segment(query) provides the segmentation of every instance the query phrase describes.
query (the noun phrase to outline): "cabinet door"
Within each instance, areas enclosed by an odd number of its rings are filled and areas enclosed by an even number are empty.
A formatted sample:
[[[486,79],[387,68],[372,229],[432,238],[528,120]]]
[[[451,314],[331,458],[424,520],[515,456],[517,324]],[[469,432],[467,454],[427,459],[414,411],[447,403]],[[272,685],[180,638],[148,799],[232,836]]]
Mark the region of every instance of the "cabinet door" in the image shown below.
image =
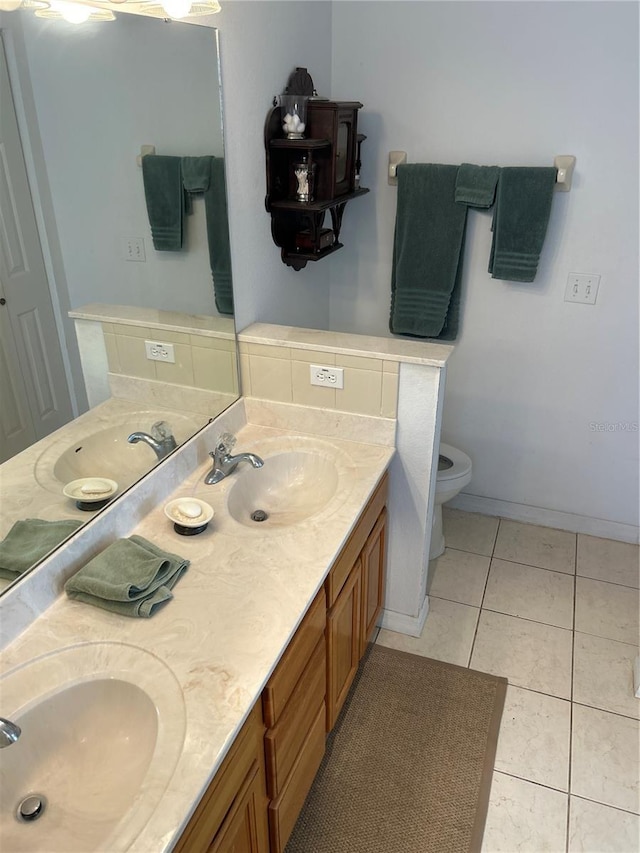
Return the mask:
[[[264,822],[259,811],[263,806],[262,782],[259,763],[255,761],[230,811],[220,828],[213,843],[209,849],[208,853],[268,853],[269,849],[267,838],[263,828]]]
[[[328,615],[327,626],[327,657],[328,661],[327,684],[327,732],[332,729],[357,671],[360,658],[361,638],[361,562],[358,558],[346,582]]]
[[[360,655],[362,656],[375,629],[383,605],[385,584],[386,562],[386,508],[384,508],[368,538],[361,555],[362,565],[362,625]]]

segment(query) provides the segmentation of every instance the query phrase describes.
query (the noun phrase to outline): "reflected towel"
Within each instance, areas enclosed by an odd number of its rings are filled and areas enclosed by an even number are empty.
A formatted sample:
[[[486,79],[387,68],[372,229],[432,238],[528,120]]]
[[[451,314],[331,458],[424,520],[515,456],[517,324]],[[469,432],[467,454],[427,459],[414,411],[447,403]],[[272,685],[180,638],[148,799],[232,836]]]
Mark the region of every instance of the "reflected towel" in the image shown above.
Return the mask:
[[[434,164],[406,164],[398,167],[398,192],[391,289],[390,332],[451,341],[456,338],[459,320],[461,275],[467,207],[455,203],[454,196],[458,166]]]
[[[224,163],[224,159],[212,156],[181,157],[182,177],[184,188],[188,194],[201,191],[204,195],[210,265],[213,279],[216,307],[220,314],[233,315],[233,300],[230,251]]]
[[[455,202],[479,208],[489,208],[493,205],[500,169],[496,166],[480,166],[464,163],[458,169],[455,192]]]
[[[501,169],[498,184],[497,196],[493,222],[493,238],[490,257],[489,270],[493,278],[512,281],[531,282],[535,279],[538,264],[548,225],[557,170],[552,167],[510,167]]]
[[[5,538],[0,543],[0,577],[7,578],[13,580],[40,560],[60,544],[69,536],[82,526],[83,522],[76,520],[65,520],[51,521],[32,518],[16,521]]]
[[[188,566],[190,561],[162,549],[140,536],[135,535],[127,539],[121,539],[112,544],[94,558],[66,582],[65,589],[69,597],[127,616],[150,617],[159,606],[172,598],[171,590]]]
[[[142,169],[146,204],[154,248],[159,251],[178,251],[182,249],[183,241],[183,222],[185,207],[185,197],[182,183],[181,158],[161,155],[145,155],[142,159]]]

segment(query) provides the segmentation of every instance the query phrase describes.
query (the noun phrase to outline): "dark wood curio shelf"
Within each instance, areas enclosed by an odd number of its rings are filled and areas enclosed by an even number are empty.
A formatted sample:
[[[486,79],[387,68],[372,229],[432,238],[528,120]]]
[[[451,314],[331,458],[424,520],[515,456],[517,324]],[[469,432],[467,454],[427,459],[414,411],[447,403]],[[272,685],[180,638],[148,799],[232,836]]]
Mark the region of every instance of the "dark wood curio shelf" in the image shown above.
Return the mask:
[[[307,263],[321,260],[344,246],[339,239],[343,215],[347,202],[366,194],[370,190],[359,186],[360,146],[365,137],[357,132],[357,114],[362,105],[358,102],[311,101],[307,104],[307,138],[291,140],[283,136],[279,107],[275,107],[269,112],[265,125],[265,140],[267,183],[266,208],[271,217],[272,238],[281,251],[282,261],[296,270],[304,268]],[[313,200],[305,202],[295,199],[298,187],[293,164],[306,163],[313,171]],[[331,223],[324,221],[328,211]]]

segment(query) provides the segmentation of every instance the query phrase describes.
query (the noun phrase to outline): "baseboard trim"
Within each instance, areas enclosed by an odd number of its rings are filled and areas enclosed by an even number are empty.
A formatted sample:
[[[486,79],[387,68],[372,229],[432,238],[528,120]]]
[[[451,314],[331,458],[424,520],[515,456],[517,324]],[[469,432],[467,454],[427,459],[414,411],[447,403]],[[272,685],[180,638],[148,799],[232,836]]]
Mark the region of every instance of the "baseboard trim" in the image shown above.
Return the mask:
[[[394,611],[384,609],[382,615],[382,619],[380,623],[380,628],[415,637],[420,637],[429,611],[429,599],[426,595],[422,606],[418,615],[414,617]]]
[[[500,517],[574,532],[636,544],[640,538],[640,528],[636,526],[533,506],[464,493],[460,494],[446,505],[465,511]]]

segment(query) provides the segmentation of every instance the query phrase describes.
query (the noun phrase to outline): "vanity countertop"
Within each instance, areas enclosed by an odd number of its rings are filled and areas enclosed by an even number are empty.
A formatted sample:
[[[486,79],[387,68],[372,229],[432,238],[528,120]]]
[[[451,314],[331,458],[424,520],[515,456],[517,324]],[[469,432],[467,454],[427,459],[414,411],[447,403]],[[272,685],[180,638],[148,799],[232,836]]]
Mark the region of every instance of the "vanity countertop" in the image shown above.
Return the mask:
[[[169,666],[181,686],[187,715],[184,747],[173,776],[149,823],[128,849],[141,852],[170,850],[216,771],[327,574],[360,513],[391,460],[394,448],[341,440],[299,436],[293,432],[249,424],[238,432],[235,452],[252,451],[267,457],[270,450],[304,450],[306,441],[323,447],[338,459],[342,477],[334,504],[297,526],[266,529],[250,527],[233,520],[226,508],[226,499],[243,467],[217,485],[204,486],[203,479],[211,465],[201,466],[166,500],[181,496],[200,497],[212,506],[216,514],[204,534],[180,537],[162,511],[165,501],[153,509],[133,531],[192,562],[174,589],[174,599],[149,619],[127,619],[62,596],[0,655],[3,671],[49,651],[77,644],[103,641],[129,644],[154,654]]]

